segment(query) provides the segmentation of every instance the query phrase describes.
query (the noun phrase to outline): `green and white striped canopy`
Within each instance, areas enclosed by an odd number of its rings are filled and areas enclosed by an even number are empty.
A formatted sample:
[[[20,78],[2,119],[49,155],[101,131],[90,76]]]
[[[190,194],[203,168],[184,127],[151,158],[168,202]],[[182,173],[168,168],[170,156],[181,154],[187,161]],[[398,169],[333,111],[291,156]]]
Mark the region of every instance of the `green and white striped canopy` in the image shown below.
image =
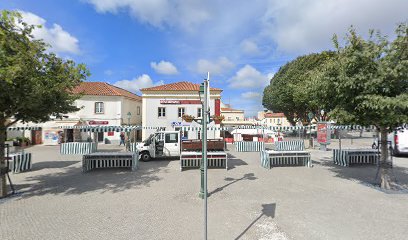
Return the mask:
[[[317,129],[317,127],[315,126],[271,126],[267,127],[259,126],[252,126],[244,125],[246,126],[228,127],[207,127],[207,130],[212,130],[229,131],[235,129],[258,129],[262,130],[283,131],[290,131],[308,129],[306,130],[313,129]],[[373,130],[376,128],[373,126],[365,127],[357,125],[332,125],[328,127],[330,128],[328,129],[334,129],[355,130]],[[199,126],[195,127],[183,126],[185,127],[181,127],[182,131],[200,131],[202,128]]]
[[[43,128],[36,126],[24,126],[22,127],[9,127],[8,126],[7,131],[13,131],[28,130],[40,130]]]
[[[66,129],[78,129],[82,132],[130,132],[135,130],[146,129],[161,129],[161,127],[148,127],[150,126],[143,127],[134,125],[124,126],[97,126],[83,125],[81,126],[62,126],[59,128]]]

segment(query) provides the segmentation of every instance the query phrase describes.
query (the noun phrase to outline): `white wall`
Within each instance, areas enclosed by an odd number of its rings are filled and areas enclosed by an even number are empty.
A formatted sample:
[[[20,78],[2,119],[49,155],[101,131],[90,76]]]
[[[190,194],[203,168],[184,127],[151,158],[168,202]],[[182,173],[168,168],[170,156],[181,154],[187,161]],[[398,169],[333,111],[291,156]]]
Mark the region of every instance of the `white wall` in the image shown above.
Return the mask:
[[[174,122],[183,122],[182,118],[178,118],[178,107],[185,107],[185,114],[190,115],[197,117],[197,109],[201,108],[201,104],[161,104],[159,100],[199,100],[199,96],[191,96],[191,94],[185,95],[180,94],[172,97],[169,96],[165,97],[160,95],[156,96],[143,97],[143,127],[166,127],[166,130],[175,130],[171,123]],[[210,115],[215,115],[215,97],[210,99]],[[147,138],[148,136],[156,131],[155,129],[143,129],[143,139]],[[158,116],[158,107],[166,107],[166,116],[163,118]],[[198,133],[194,132],[189,132],[188,136],[190,140],[191,139],[195,139]],[[217,135],[212,134],[210,138],[214,138],[219,137],[219,131]]]

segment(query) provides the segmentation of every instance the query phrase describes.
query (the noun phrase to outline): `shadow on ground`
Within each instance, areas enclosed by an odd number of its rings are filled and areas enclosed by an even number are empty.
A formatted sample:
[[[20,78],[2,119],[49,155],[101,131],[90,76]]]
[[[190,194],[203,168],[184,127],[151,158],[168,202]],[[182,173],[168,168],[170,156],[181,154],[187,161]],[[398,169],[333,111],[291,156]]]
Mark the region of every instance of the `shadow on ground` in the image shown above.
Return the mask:
[[[240,178],[235,179],[233,178],[229,178],[229,177],[224,179],[225,181],[229,181],[229,183],[217,188],[214,190],[208,193],[208,196],[211,196],[216,193],[221,191],[232,184],[233,184],[242,180],[254,180],[258,179],[254,176],[254,173],[246,173],[248,174],[244,174],[244,176]]]
[[[15,184],[16,191],[20,193],[22,198],[26,198],[51,194],[57,195],[62,194],[67,195],[80,194],[97,191],[101,193],[108,192],[120,192],[129,189],[133,189],[143,187],[148,187],[153,183],[161,180],[157,173],[166,173],[169,161],[159,160],[160,161],[142,162],[139,163],[139,169],[133,172],[126,168],[102,169],[96,169],[82,174],[82,168],[74,166],[66,167],[58,172],[26,177],[25,181],[31,183],[25,184]]]
[[[228,154],[228,169],[232,169],[238,166],[249,165],[246,162],[241,159],[236,157],[233,155],[229,153]]]
[[[32,166],[31,171],[37,171],[42,169],[53,168],[64,168],[72,165],[78,163],[78,161],[43,161],[45,162],[41,162],[33,163]]]
[[[370,186],[382,191],[379,187],[379,177],[378,167],[375,165],[371,165],[363,164],[353,165],[349,167],[345,167],[334,164],[331,157],[325,157],[319,162],[312,162],[315,164],[320,165],[327,168],[334,173],[336,177],[356,181],[364,185]],[[389,190],[383,191],[389,193],[408,193],[408,169],[406,168],[394,166],[391,171],[391,175],[393,178],[393,190]]]
[[[234,239],[236,240],[240,239],[256,222],[264,216],[274,218],[275,216],[276,207],[276,203],[271,203],[273,204],[262,204],[262,209],[260,215],[249,224],[247,228],[243,230],[243,232],[238,236]]]

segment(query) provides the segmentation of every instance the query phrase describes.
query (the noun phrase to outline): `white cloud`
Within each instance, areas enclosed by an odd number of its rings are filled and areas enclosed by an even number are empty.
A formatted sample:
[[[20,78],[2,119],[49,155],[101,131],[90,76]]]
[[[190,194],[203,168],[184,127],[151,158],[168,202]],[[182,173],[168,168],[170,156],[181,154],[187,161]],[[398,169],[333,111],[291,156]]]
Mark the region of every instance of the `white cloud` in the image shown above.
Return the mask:
[[[158,63],[154,62],[151,62],[150,65],[157,73],[161,74],[170,75],[174,74],[178,74],[178,71],[176,67],[170,62],[164,61],[163,60]]]
[[[218,60],[212,62],[208,60],[204,59],[202,59],[198,60],[197,65],[197,72],[201,74],[203,74],[209,72],[213,75],[217,75],[225,73],[232,69],[234,65],[228,58],[224,57],[221,57],[217,59]]]
[[[149,75],[145,74],[131,80],[124,80],[118,81],[113,84],[114,85],[132,92],[136,93],[140,93],[140,89],[142,88],[146,88],[150,87],[164,84],[165,83],[161,80],[162,81],[153,82]]]
[[[406,9],[408,9],[408,1],[404,0],[390,0],[386,1],[374,0],[344,0],[340,1],[336,0],[328,0],[324,1],[316,0],[305,0],[282,1],[270,1],[266,12],[263,17],[263,35],[271,37],[281,51],[300,54],[332,48],[331,36],[336,33],[343,37],[347,30],[351,25],[355,26],[360,33],[367,35],[369,29],[380,29],[384,34],[392,35],[396,25],[396,23],[408,20]]]
[[[244,54],[249,55],[256,55],[260,54],[260,50],[255,42],[247,39],[241,42],[241,48]]]
[[[268,77],[260,73],[260,72],[250,65],[246,65],[239,70],[238,70],[235,76],[228,80],[229,84],[229,87],[234,88],[259,88],[264,87],[268,85],[269,81]]]
[[[158,27],[163,27],[167,26],[172,27],[178,27],[182,29],[190,31],[194,29],[194,27],[210,18],[210,9],[203,1],[197,0],[188,1],[180,0],[101,0],[85,0],[93,5],[97,11],[103,13],[108,12],[116,14],[117,13],[124,10],[129,12],[134,17],[140,21]]]
[[[344,35],[350,25],[354,25],[362,33],[367,33],[370,28],[379,29],[386,34],[392,35],[396,23],[408,20],[406,12],[408,5],[408,0],[361,0],[357,1],[353,0],[302,0],[282,1],[274,0],[249,2],[244,0],[237,0],[232,4],[225,1],[209,0],[205,1],[195,0],[186,1],[182,0],[84,0],[93,5],[98,12],[118,14],[124,12],[128,13],[140,22],[160,28],[181,29],[182,31],[177,40],[188,41],[187,45],[191,45],[195,54],[200,54],[206,58],[219,55],[235,59],[234,61],[240,61],[239,56],[233,56],[242,53],[248,55],[259,52],[263,54],[267,51],[274,54],[275,47],[285,53],[301,54],[324,49],[332,48],[331,38],[334,32]],[[236,52],[237,44],[243,51]],[[185,39],[184,32],[189,33]]]
[[[241,97],[245,99],[260,99],[262,95],[260,94],[262,93],[256,92],[248,91],[250,92],[245,92],[241,94]]]
[[[54,23],[51,28],[46,26],[46,20],[30,12],[19,11],[22,15],[24,23],[25,22],[32,25],[42,25],[42,28],[35,28],[32,33],[35,39],[43,39],[47,43],[51,45],[51,50],[58,53],[68,53],[79,54],[80,52],[78,39],[76,38],[66,31],[59,25]]]

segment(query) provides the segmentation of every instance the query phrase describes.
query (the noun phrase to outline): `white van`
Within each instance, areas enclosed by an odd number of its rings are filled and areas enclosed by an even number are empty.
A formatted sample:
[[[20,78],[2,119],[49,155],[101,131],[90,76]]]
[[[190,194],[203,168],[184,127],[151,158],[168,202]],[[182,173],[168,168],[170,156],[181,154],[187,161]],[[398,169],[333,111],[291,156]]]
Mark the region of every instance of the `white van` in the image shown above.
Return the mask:
[[[408,126],[403,126],[405,127],[399,127],[389,134],[388,135],[388,141],[390,145],[390,149],[393,155],[395,155],[408,154]],[[376,139],[372,146],[374,148],[378,148],[379,144],[378,143],[378,139]]]

